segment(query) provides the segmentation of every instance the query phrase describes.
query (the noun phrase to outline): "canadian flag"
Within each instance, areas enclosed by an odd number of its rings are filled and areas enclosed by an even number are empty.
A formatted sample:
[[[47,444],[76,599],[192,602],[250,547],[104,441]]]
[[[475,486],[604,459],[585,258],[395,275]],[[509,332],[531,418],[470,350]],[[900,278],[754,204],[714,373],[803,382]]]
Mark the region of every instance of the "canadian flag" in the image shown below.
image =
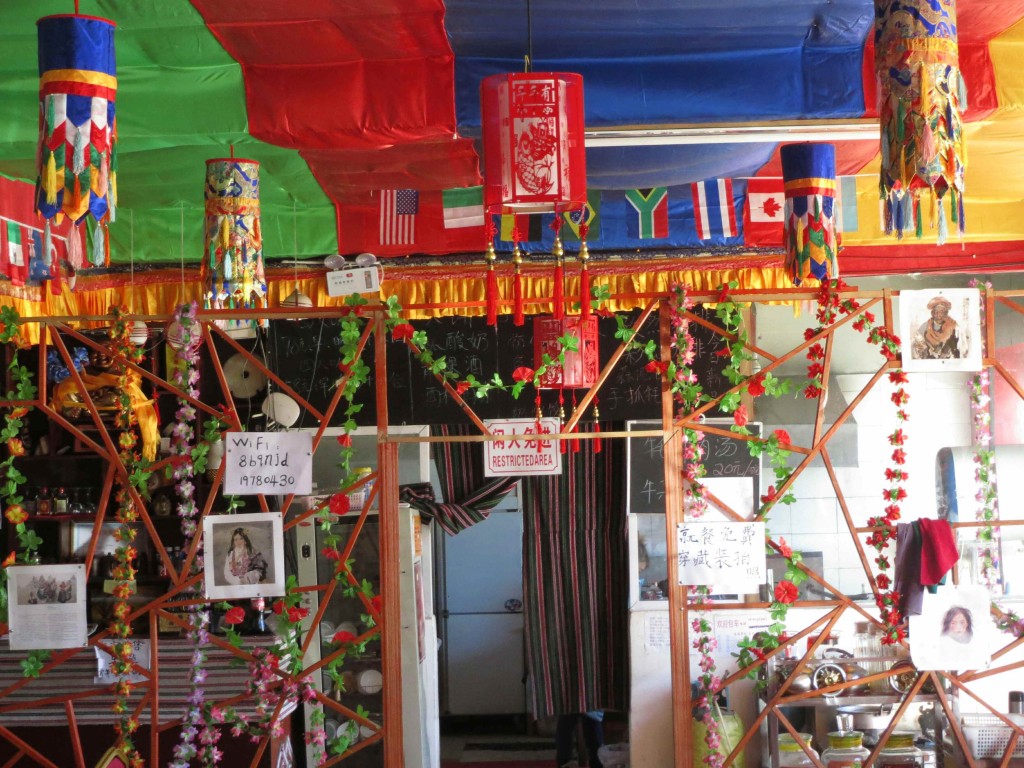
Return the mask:
[[[783,241],[784,191],[782,178],[750,178],[747,184],[747,204],[744,209],[744,241],[746,245],[768,247],[782,247]]]

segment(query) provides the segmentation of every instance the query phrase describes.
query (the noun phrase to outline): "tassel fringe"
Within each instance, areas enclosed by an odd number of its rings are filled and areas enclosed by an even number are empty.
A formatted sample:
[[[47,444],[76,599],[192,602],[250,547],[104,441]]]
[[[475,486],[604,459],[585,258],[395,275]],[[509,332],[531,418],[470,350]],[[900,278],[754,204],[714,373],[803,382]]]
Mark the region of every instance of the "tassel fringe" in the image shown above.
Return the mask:
[[[561,262],[558,262],[554,271],[554,282],[552,304],[552,315],[554,319],[563,319],[564,315],[564,268]]]
[[[516,326],[523,326],[525,322],[522,277],[520,268],[517,264],[513,278],[513,324]]]
[[[486,308],[487,324],[491,326],[495,326],[497,322],[499,300],[497,278],[493,264],[488,267],[486,278]]]

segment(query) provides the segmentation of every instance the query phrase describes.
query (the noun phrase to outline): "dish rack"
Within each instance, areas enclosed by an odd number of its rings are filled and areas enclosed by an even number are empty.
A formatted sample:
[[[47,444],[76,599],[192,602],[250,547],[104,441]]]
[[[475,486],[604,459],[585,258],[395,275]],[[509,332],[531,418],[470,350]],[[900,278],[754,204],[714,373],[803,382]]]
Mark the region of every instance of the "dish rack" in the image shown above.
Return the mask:
[[[1001,758],[1010,740],[1013,730],[996,717],[989,714],[962,714],[961,719],[961,725],[963,734],[974,759],[993,758]],[[1020,737],[1011,756],[1019,758],[1024,757],[1024,737]]]

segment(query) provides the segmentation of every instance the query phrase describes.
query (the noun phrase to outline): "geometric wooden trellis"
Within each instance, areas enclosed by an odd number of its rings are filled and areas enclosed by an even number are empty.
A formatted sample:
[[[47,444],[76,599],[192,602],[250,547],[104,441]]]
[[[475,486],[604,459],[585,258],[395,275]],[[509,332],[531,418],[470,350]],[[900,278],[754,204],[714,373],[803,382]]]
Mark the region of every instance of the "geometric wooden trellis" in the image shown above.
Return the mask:
[[[402,765],[400,704],[401,690],[399,650],[400,638],[397,598],[397,448],[398,442],[431,439],[389,436],[386,427],[381,425],[377,483],[363,511],[363,517],[373,500],[381,510],[381,593],[384,597],[382,614],[376,630],[381,635],[384,680],[382,721],[364,723],[376,731],[372,737],[354,745],[348,753],[328,760],[329,766],[382,742],[385,765]],[[40,744],[31,744],[31,732],[9,727],[5,716],[59,706],[67,716],[69,738],[75,747],[75,765],[86,765],[77,726],[84,724],[77,713],[89,710],[89,700],[109,696],[107,689],[33,693],[39,681],[20,679],[0,687],[0,737],[13,751],[12,766],[23,756],[43,765],[54,765]],[[670,570],[670,621],[672,644],[673,714],[676,765],[692,765],[692,720],[687,655],[683,650],[689,648],[689,619],[694,607]],[[996,662],[1023,648],[1024,638],[1009,639],[993,657],[993,668],[959,674],[924,672],[915,681],[910,693],[916,693],[929,682],[935,687],[937,703],[945,713],[955,738],[970,765],[975,765],[942,681],[946,681],[961,695],[975,699],[1014,730],[1003,760],[1005,766],[1022,732],[1021,728],[1002,717],[1003,703],[983,701],[971,688],[971,682],[998,675],[1018,673],[1024,661]],[[863,539],[868,530],[855,526],[829,456],[829,441],[893,364],[884,361],[858,396],[854,397],[842,414],[826,428],[824,421],[824,401],[819,397],[812,444],[791,448],[803,458],[786,485],[796,484],[802,471],[819,456],[834,486],[842,514],[865,571],[865,577],[877,593]],[[105,460],[108,468],[104,481],[106,498],[118,472],[123,473],[110,435],[95,410],[90,406],[95,431],[81,429],[48,406],[44,372],[38,376],[39,398],[25,405],[34,405]],[[168,594],[139,609],[138,614],[147,617],[152,628],[160,618],[185,626],[182,620],[166,608],[196,581],[183,576],[196,552],[186,552],[186,566],[176,570],[144,504],[140,520],[147,529],[158,557],[164,562],[172,584]],[[318,411],[247,350],[212,324],[213,314],[200,312],[207,346],[213,352],[212,338],[216,335],[234,351],[242,355],[322,424],[313,441],[316,448],[342,395],[343,378],[324,414]],[[142,751],[159,755],[161,734],[180,720],[180,711],[166,711],[166,701],[159,695],[161,674],[159,663],[144,673],[151,679],[140,685],[136,708],[147,715],[142,722],[152,724],[147,748]],[[836,599],[825,601],[802,601],[794,605],[828,608],[825,616],[792,635],[788,643],[793,647],[814,632],[821,636],[847,612],[858,612],[865,621],[877,619],[817,573],[805,568],[810,578]],[[53,345],[70,366],[69,353],[58,332],[91,349],[103,347],[66,325],[71,318],[29,318],[51,332],[40,333],[39,368],[44,371],[48,343]],[[637,432],[589,434],[572,431],[625,351],[621,346],[602,372],[597,384],[584,396],[565,423],[562,439],[623,439]],[[856,314],[843,319],[823,333],[820,339],[800,340],[784,355],[773,355],[748,343],[748,349],[767,361],[762,372],[773,371],[816,341],[824,343],[826,376],[834,349],[835,331],[856,319]],[[670,449],[679,438],[681,426],[695,425],[700,416],[715,406],[715,400],[676,420],[666,386],[663,390],[663,428],[657,431]],[[666,449],[666,525],[669,532],[680,519],[681,482],[676,451]],[[728,765],[756,733],[761,719],[784,704],[800,701],[819,693],[791,693],[785,683],[774,690],[762,715],[752,723],[727,760]],[[1024,308],[1013,293],[988,290],[985,304],[987,349],[992,355],[996,327],[995,304],[1007,307],[1018,315],[1024,315]],[[370,318],[360,343],[362,348],[374,334],[377,366],[385,366],[383,314],[372,304],[362,313]],[[813,299],[815,290],[796,289],[770,292],[734,292],[733,299],[754,303]],[[863,302],[862,311],[882,306],[884,327],[893,331],[892,292],[858,292],[852,288],[848,293]],[[192,399],[144,367],[131,365],[154,389],[189,400],[201,412],[222,415],[203,403]],[[670,327],[664,305],[666,294],[633,297],[646,308],[636,326],[661,308],[662,345],[665,349]],[[306,647],[319,633],[319,622],[338,582],[332,581],[307,588],[321,592],[320,608],[304,641]],[[41,677],[58,676],[63,665],[70,670],[81,653],[80,649],[55,652]],[[482,421],[472,413],[472,409],[446,381],[447,392],[459,402],[482,434],[458,439],[465,441],[490,440]],[[1024,389],[1007,367],[996,358],[984,360],[1023,399]],[[230,405],[233,399],[216,354],[214,365],[224,401]],[[750,516],[732,509],[711,495],[708,501],[732,519],[743,520]],[[319,703],[345,717],[357,717],[332,699],[320,693]],[[225,652],[246,659],[247,651],[232,648],[217,637],[211,641]],[[381,421],[386,421],[386,392],[378,384],[377,401]],[[256,748],[250,765],[257,765],[270,744],[265,738]],[[341,312],[331,309],[304,311],[303,316],[337,317]],[[290,313],[271,310],[246,314],[246,318],[281,317]],[[286,529],[302,523],[315,514],[316,510],[285,521]],[[303,676],[314,674],[330,660],[330,656],[298,673]],[[696,302],[716,300],[718,292],[691,293]],[[724,331],[709,321],[693,314],[690,319],[724,335]],[[739,440],[744,438],[704,424],[701,429]],[[891,676],[889,671],[858,679],[856,684]],[[812,643],[797,664],[806,664],[818,643]],[[726,687],[750,670],[741,670],[722,682]],[[833,686],[825,691],[838,692],[856,683],[852,681]],[[954,524],[957,529],[968,529],[980,524],[966,521]],[[103,644],[106,634],[102,632],[90,639],[91,644]],[[387,382],[386,371],[377,370],[376,382]],[[910,705],[909,695],[900,705],[898,715]],[[208,514],[215,494],[211,493],[203,514]],[[257,497],[261,510],[269,508],[265,498]],[[153,632],[154,650],[162,640]],[[215,488],[223,481],[220,471],[214,481]],[[731,610],[726,603],[710,610]],[[87,570],[95,552],[89,548]],[[780,715],[781,725],[789,727],[788,721]],[[768,605],[745,603],[744,608]],[[283,509],[290,507],[290,498],[284,501]],[[348,552],[356,542],[347,542]],[[1002,525],[1020,524],[1006,520]],[[667,536],[670,548],[674,537]],[[96,527],[103,523],[100,515]],[[669,561],[674,566],[671,550]]]

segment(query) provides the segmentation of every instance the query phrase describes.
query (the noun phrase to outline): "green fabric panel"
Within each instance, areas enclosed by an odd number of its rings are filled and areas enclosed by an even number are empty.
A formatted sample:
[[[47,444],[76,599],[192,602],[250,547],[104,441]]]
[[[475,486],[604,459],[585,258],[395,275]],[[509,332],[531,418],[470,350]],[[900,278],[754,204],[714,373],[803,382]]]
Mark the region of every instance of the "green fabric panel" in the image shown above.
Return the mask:
[[[260,161],[262,226],[265,257],[324,255],[337,251],[335,209],[297,152],[256,141],[249,136],[242,68],[225,52],[193,6],[185,0],[81,0],[80,13],[113,19],[119,27],[115,38],[118,72],[117,122],[118,132],[118,219],[109,227],[113,263],[129,263],[130,219],[134,222],[135,262],[178,262],[182,254],[181,210],[184,206],[184,261],[191,263],[202,259],[203,192],[206,159],[227,156],[232,144],[236,155]],[[3,3],[0,32],[0,99],[6,118],[0,122],[0,174],[33,182],[39,108],[38,95],[36,20],[45,15],[70,12],[70,0],[37,0]]]

